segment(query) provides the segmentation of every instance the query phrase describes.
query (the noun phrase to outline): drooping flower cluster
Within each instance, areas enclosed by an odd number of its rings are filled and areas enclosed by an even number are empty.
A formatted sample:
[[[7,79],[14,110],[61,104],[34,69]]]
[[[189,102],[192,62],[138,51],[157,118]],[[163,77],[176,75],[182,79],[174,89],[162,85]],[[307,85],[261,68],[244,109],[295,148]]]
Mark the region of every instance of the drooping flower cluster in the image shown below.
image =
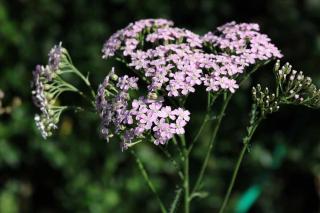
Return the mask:
[[[32,86],[33,88],[32,93],[33,103],[40,109],[41,113],[41,115],[36,114],[35,116],[35,120],[37,128],[39,129],[44,139],[51,135],[52,131],[58,127],[56,125],[57,121],[49,114],[50,110],[51,102],[49,95],[50,96],[45,90],[48,79],[47,77],[48,71],[47,72],[48,67],[46,68],[43,66],[39,65],[38,64],[33,72],[33,79]]]
[[[130,90],[138,90],[137,80],[139,79],[135,77],[130,77],[126,75],[119,77],[114,73],[114,69],[109,73],[106,77],[103,83],[99,86],[96,103],[96,106],[101,118],[101,134],[107,141],[115,134],[120,136],[122,141],[122,148],[125,149],[143,138],[151,137],[155,144],[164,144],[173,137],[174,134],[184,134],[184,127],[190,119],[189,117],[190,113],[188,111],[181,108],[173,109],[169,106],[165,106],[164,103],[163,98],[157,97],[146,97],[142,96],[135,99],[130,96]]]
[[[60,76],[64,71],[60,68],[69,63],[66,54],[67,54],[66,50],[60,45],[55,45],[48,54],[49,58],[48,60],[48,64],[44,66],[38,64],[33,72],[33,77],[31,85],[32,89],[32,98],[35,105],[39,109],[41,113],[35,115],[35,120],[37,128],[39,129],[43,137],[46,138],[52,135],[53,130],[57,128],[57,124],[61,113],[66,107],[57,105],[56,101],[59,95],[66,91],[73,91],[76,89],[63,80]]]
[[[259,32],[259,26],[256,24],[237,24],[234,22],[229,23],[218,28],[218,34],[208,33],[202,37],[188,30],[181,28],[173,27],[173,22],[161,19],[149,19],[138,21],[119,31],[110,37],[105,44],[103,50],[103,57],[107,58],[114,55],[122,60],[148,80],[149,84],[148,86],[149,92],[165,91],[168,96],[185,96],[192,92],[195,92],[195,87],[202,84],[206,86],[206,90],[216,92],[222,90],[233,92],[238,88],[237,78],[248,66],[257,62],[282,57],[278,49],[272,44],[267,36]],[[208,53],[208,48],[212,50]]]

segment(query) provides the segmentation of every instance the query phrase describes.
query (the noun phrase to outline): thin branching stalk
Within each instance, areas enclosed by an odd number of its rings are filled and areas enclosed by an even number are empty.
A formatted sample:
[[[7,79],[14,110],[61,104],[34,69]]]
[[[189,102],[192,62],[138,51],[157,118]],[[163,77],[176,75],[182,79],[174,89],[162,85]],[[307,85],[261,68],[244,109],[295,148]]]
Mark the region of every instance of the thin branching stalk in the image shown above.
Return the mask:
[[[207,167],[207,166],[210,156],[217,134],[218,131],[223,117],[224,117],[225,111],[230,100],[232,96],[231,94],[225,94],[223,105],[218,115],[217,122],[212,133],[211,139],[208,146],[207,152],[205,158],[201,167],[201,169],[194,187],[191,194],[196,192],[199,188],[204,176],[205,171]]]
[[[219,213],[223,213],[229,200],[230,196],[236,180],[240,167],[244,157],[249,145],[253,135],[261,122],[262,118],[258,118],[256,121],[254,117],[250,119],[254,121],[247,129],[248,130],[247,134],[243,139],[243,146],[238,158],[236,165],[233,172],[231,180],[228,187],[227,192],[225,196],[221,207],[219,211]],[[255,116],[255,112],[253,113],[254,115],[252,116]]]
[[[176,170],[181,180],[183,181],[184,177],[183,172],[182,172],[178,163],[174,158],[169,151],[164,148],[160,146],[159,147],[160,149],[164,154],[170,161]]]
[[[207,100],[207,108],[206,113],[204,117],[201,125],[196,135],[192,141],[188,149],[189,154],[190,154],[196,142],[197,142],[205,127],[210,120],[211,111],[211,107],[212,105],[215,101],[219,95],[218,93],[212,96],[211,98],[211,93],[208,93]]]
[[[134,151],[135,150],[131,149],[131,153],[132,153],[135,159],[141,173],[148,185],[150,189],[154,194],[157,200],[160,207],[162,213],[167,213],[165,206],[159,196],[154,185],[149,177],[149,176],[142,162],[139,157]]]
[[[182,145],[183,145],[184,164],[184,179],[183,183],[184,193],[184,211],[185,213],[189,213],[190,211],[190,203],[189,196],[190,198],[189,192],[190,194],[189,185],[189,156],[188,149],[186,144],[185,137],[186,136],[182,135],[180,137]]]
[[[176,136],[174,135],[172,139],[173,140],[173,144],[174,144],[179,154],[181,161],[182,162],[184,162],[184,156],[183,151],[179,144],[178,143]]]
[[[217,134],[219,130],[222,119],[224,117],[225,111],[228,105],[231,98],[232,98],[233,94],[226,94],[225,92],[224,96],[223,105],[217,117],[217,122],[214,128],[208,147],[207,152],[197,179],[192,191],[191,195],[196,192],[199,188],[202,182],[204,175],[210,156]],[[244,75],[240,81],[240,87],[257,69],[261,66],[260,62],[259,64],[255,65],[252,70],[245,75]],[[268,61],[263,64],[266,64],[270,61]]]

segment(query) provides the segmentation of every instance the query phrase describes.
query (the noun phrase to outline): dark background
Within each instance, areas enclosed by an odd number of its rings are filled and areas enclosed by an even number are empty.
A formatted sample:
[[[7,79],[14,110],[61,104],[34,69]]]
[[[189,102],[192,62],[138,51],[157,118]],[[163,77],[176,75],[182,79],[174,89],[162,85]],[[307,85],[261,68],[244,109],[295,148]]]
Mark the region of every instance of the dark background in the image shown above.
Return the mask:
[[[30,92],[30,82],[35,64],[46,63],[47,53],[53,44],[63,41],[64,46],[68,49],[77,67],[84,72],[91,72],[91,78],[96,88],[113,64],[101,59],[101,50],[103,43],[112,33],[133,21],[144,18],[167,18],[173,20],[177,26],[184,27],[201,34],[229,21],[248,22],[258,22],[263,32],[269,35],[285,56],[283,62],[288,61],[298,70],[302,70],[313,78],[316,84],[320,86],[320,0],[279,0],[249,1],[203,0],[193,1],[151,0],[116,0],[104,1],[76,0],[72,1],[42,0],[0,0],[0,89],[6,92],[5,105],[17,105],[10,115],[0,115],[0,213],[21,212],[160,212],[156,202],[141,176],[130,153],[121,151],[117,142],[107,143],[98,137],[99,122],[96,115],[89,113],[74,114],[66,112],[62,117],[59,130],[56,136],[44,142],[34,124],[33,117],[36,110],[31,101]],[[250,153],[246,157],[241,169],[227,212],[291,212],[319,212],[320,174],[320,111],[299,107],[285,107],[262,124],[254,138]],[[215,156],[211,158],[204,185],[209,195],[204,200],[197,199],[192,203],[194,212],[216,212],[220,206],[237,156],[241,148],[241,138],[245,132],[250,106],[250,88],[256,81],[268,86],[272,81],[271,64],[256,74],[235,96],[225,118],[214,152]],[[146,164],[161,196],[168,205],[174,196],[174,191],[178,180],[170,163],[165,159],[157,147],[149,145],[139,145],[136,150]],[[210,128],[208,128],[199,142],[192,158],[192,171],[198,171],[200,164],[205,152]],[[197,126],[202,115],[202,108],[196,99],[192,99],[194,108],[193,119]],[[196,173],[192,172],[190,177],[194,180]]]

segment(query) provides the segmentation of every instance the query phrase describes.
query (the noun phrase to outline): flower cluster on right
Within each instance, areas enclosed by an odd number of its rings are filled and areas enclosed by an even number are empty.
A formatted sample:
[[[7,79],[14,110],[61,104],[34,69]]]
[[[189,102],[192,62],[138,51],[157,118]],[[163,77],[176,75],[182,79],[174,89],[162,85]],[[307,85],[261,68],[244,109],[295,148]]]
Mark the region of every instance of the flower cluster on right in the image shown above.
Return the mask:
[[[260,84],[252,88],[252,92],[253,100],[260,112],[262,117],[264,117],[268,114],[278,111],[281,105],[291,104],[296,105],[301,105],[312,108],[320,108],[320,89],[316,87],[316,85],[312,83],[312,79],[309,77],[304,75],[302,71],[293,70],[291,65],[287,63],[280,68],[280,61],[278,60],[275,65],[274,70],[276,81],[276,93],[270,93],[268,87],[262,88]]]

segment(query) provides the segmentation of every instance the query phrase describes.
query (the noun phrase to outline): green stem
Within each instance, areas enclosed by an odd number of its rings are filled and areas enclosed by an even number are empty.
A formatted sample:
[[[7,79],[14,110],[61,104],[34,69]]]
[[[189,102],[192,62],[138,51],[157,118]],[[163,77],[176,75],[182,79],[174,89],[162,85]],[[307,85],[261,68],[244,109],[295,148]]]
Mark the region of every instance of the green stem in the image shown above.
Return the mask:
[[[175,135],[174,135],[172,139],[174,144],[176,147],[179,154],[180,158],[182,162],[184,161],[184,157],[182,149],[180,147],[180,145],[179,145]]]
[[[162,213],[167,213],[167,211],[165,207],[156,190],[154,186],[149,177],[148,173],[146,171],[144,166],[142,162],[136,153],[131,148],[131,153],[132,153],[136,160],[136,162],[139,168],[142,175],[147,183],[149,187],[156,197],[157,200],[160,207]]]
[[[188,152],[190,153],[192,150],[194,145],[200,136],[206,125],[209,119],[209,115],[207,112],[206,115],[205,115],[201,125],[196,135],[192,141],[191,145],[189,147]]]
[[[231,180],[228,187],[226,195],[225,195],[223,203],[219,211],[219,213],[223,213],[228,202],[233,188],[242,162],[245,154],[247,150],[253,135],[260,123],[262,119],[263,118],[260,118],[252,124],[251,125],[248,129],[248,134],[243,140],[243,146],[239,156],[234,170],[232,176]],[[255,119],[250,119],[253,120]]]
[[[59,95],[63,92],[66,91],[76,92],[77,93],[87,101],[95,108],[95,105],[94,100],[92,100],[88,97],[80,90],[71,84],[62,79],[60,76],[58,76],[56,82],[59,85],[52,89],[58,89]]]
[[[205,171],[207,167],[208,162],[210,157],[211,151],[213,147],[217,134],[218,131],[220,127],[221,121],[224,115],[224,113],[230,100],[233,95],[234,94],[229,94],[225,99],[223,105],[219,114],[218,115],[218,119],[212,134],[211,140],[209,143],[207,152],[199,174],[195,185],[192,191],[191,195],[197,191],[203,179]],[[240,81],[239,87],[240,86],[250,77],[251,73],[252,74],[261,66],[260,62],[253,67],[253,69],[241,78],[239,79]],[[264,63],[265,64],[269,63],[268,62],[268,61]]]
[[[232,94],[228,94],[230,95],[226,95],[223,105],[218,115],[218,119],[214,129],[212,133],[211,139],[209,143],[205,158],[201,167],[201,169],[194,187],[192,191],[192,194],[196,192],[200,186],[201,183],[203,179],[205,171],[207,167],[210,156],[217,134],[218,131],[227,106],[232,96]]]
[[[89,82],[88,78],[85,77],[76,67],[72,65],[73,68],[76,75],[78,75],[84,82],[90,90],[92,96],[94,99],[96,95],[92,88],[90,81]]]
[[[159,147],[160,149],[164,154],[172,163],[172,164],[178,173],[179,176],[182,181],[184,178],[183,174],[180,168],[178,163],[177,162],[174,158],[169,151],[164,148],[160,146]]]
[[[211,114],[211,107],[212,105],[215,101],[219,95],[218,93],[213,95],[212,99],[211,97],[211,93],[209,92],[208,91],[207,102],[207,110],[202,122],[202,123],[196,135],[192,141],[188,149],[189,155],[192,150],[194,146],[204,129],[206,125],[210,119]]]
[[[72,64],[71,58],[67,53],[68,58],[68,62],[62,63],[64,64],[59,66],[63,66],[62,67],[64,75],[66,73],[74,73],[76,75],[83,81],[90,91],[90,92],[94,100],[96,95],[95,93],[88,78],[86,77]]]
[[[182,145],[183,145],[184,164],[184,180],[183,184],[184,192],[184,211],[185,213],[189,213],[190,211],[189,188],[189,155],[187,146],[185,141],[185,137],[186,136],[182,135],[180,137]]]

